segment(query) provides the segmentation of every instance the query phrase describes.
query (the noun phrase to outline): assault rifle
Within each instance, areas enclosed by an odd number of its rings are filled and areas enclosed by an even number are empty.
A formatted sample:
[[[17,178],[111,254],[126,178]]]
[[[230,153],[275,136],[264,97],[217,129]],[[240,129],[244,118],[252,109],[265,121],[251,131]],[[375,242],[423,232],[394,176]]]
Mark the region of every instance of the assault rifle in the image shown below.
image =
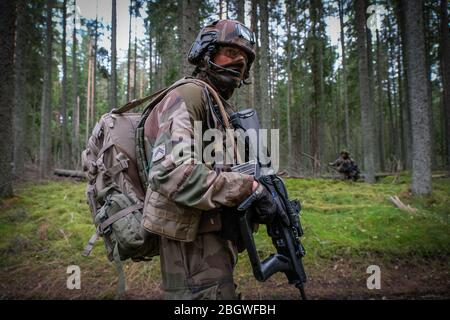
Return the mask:
[[[302,299],[306,299],[304,287],[307,277],[302,262],[302,258],[305,254],[305,249],[300,241],[303,231],[299,217],[301,206],[299,200],[290,200],[283,180],[261,164],[260,159],[260,145],[258,136],[256,146],[245,142],[246,154],[245,161],[248,154],[249,161],[232,167],[232,171],[253,175],[272,195],[278,209],[284,211],[289,219],[288,223],[282,220],[279,214],[274,218],[273,222],[267,225],[267,233],[271,238],[277,252],[261,261],[257,252],[253,236],[253,216],[256,210],[252,204],[255,199],[255,194],[251,195],[237,207],[241,236],[249,256],[255,278],[259,281],[264,282],[277,272],[284,272],[290,284],[294,284],[299,289]],[[230,118],[232,124],[235,129],[240,129],[246,132],[250,129],[254,129],[258,133],[259,123],[256,111],[251,108],[243,111],[232,114]]]

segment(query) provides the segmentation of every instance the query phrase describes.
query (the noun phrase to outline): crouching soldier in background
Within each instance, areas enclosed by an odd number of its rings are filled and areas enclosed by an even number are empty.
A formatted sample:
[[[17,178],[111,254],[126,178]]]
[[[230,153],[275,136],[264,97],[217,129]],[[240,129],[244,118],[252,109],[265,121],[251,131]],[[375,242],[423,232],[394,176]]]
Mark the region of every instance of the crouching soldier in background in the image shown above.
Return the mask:
[[[356,182],[359,178],[360,171],[357,165],[353,159],[350,156],[349,152],[345,150],[341,150],[340,157],[338,158],[333,162],[329,163],[329,165],[335,168],[336,168],[336,170],[344,175],[345,179],[349,180],[351,179]]]

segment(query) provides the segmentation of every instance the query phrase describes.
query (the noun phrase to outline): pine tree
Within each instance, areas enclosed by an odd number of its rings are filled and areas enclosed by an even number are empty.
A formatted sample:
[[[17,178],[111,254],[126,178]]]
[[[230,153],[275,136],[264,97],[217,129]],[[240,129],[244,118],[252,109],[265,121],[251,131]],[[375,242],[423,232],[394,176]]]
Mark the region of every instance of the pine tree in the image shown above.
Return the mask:
[[[54,0],[47,0],[46,5],[47,5],[46,14],[46,39],[44,63],[44,73],[43,86],[41,110],[40,139],[39,174],[40,178],[44,178],[48,175],[51,163],[51,142],[52,140],[50,126],[50,120],[52,105],[51,106],[52,84],[52,55],[53,35],[52,12],[54,4]]]
[[[450,34],[449,30],[448,5],[448,0],[441,0],[440,5],[441,24],[440,25],[440,68],[442,80],[443,94],[443,112],[445,121],[444,122],[445,127],[443,131],[446,142],[447,160],[447,167],[450,172]]]
[[[111,74],[110,103],[112,109],[118,107],[117,94],[117,9],[116,0],[112,0],[112,16],[111,39],[111,68],[110,72]]]
[[[0,136],[0,197],[7,197],[12,196],[13,191],[12,186],[13,136],[12,125],[13,115],[12,111],[14,92],[14,57],[16,10],[16,1],[12,0],[10,1],[0,1],[0,102],[0,127],[1,125]]]
[[[355,17],[357,36],[359,59],[359,92],[361,111],[361,123],[363,143],[364,159],[364,165],[365,181],[369,183],[375,183],[375,165],[374,160],[375,152],[374,148],[375,148],[373,112],[373,108],[370,90],[369,67],[367,42],[368,44],[367,36],[365,12],[366,11],[365,0],[355,0]]]
[[[430,103],[426,85],[427,81],[425,43],[423,13],[423,0],[402,0],[405,10],[405,27],[408,32],[405,32],[405,49],[407,60],[408,93],[410,105],[412,136],[412,190],[415,195],[425,195],[431,193],[432,189],[431,180],[431,142],[429,110],[430,108]]]
[[[26,99],[26,58],[28,42],[27,17],[26,4],[26,0],[17,0],[17,12],[16,35],[15,55],[14,68],[15,73],[14,86],[14,107],[13,111],[14,133],[14,176],[20,176],[24,173],[25,153],[25,145],[26,125],[27,107],[28,105]]]

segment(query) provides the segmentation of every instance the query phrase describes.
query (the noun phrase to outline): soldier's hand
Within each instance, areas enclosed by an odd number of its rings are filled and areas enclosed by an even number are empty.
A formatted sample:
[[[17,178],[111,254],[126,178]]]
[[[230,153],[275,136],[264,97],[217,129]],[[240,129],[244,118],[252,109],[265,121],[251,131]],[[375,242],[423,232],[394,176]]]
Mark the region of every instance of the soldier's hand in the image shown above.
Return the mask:
[[[277,203],[267,189],[259,182],[254,192],[255,196],[254,206],[258,214],[255,222],[259,223],[268,224],[272,223],[273,219],[279,214],[283,222],[287,225],[289,225],[289,219],[284,211],[279,208]]]

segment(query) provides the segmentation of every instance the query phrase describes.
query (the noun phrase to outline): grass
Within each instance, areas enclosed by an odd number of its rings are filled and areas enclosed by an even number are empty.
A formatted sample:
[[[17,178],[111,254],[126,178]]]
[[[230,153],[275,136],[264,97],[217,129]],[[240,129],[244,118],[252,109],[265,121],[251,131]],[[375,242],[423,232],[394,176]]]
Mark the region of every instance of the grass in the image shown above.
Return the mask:
[[[320,265],[323,261],[343,258],[351,260],[374,255],[388,259],[405,259],[449,256],[450,240],[450,178],[434,179],[432,196],[418,198],[412,197],[408,188],[411,178],[407,175],[401,175],[394,184],[393,177],[388,177],[373,185],[361,183],[314,179],[287,179],[286,183],[291,198],[299,198],[302,203],[302,222],[305,232],[302,240],[307,250],[305,261],[306,269]],[[85,197],[85,183],[68,181],[50,181],[40,184],[28,184],[18,188],[16,197],[2,201],[0,217],[0,273],[6,278],[12,271],[17,278],[21,273],[41,270],[58,271],[62,282],[65,277],[65,268],[72,264],[79,265],[88,279],[106,290],[95,293],[98,298],[110,297],[114,293],[116,277],[114,265],[107,260],[102,242],[98,241],[90,257],[86,258],[80,255],[94,228]],[[145,285],[160,283],[159,258],[149,263],[126,263],[127,279],[132,287],[145,289]],[[274,250],[262,226],[255,236],[259,252],[265,256]],[[248,261],[244,252],[239,259],[236,277],[244,282],[252,277]],[[397,194],[403,202],[418,209],[417,213],[410,213],[397,209],[387,198]]]

